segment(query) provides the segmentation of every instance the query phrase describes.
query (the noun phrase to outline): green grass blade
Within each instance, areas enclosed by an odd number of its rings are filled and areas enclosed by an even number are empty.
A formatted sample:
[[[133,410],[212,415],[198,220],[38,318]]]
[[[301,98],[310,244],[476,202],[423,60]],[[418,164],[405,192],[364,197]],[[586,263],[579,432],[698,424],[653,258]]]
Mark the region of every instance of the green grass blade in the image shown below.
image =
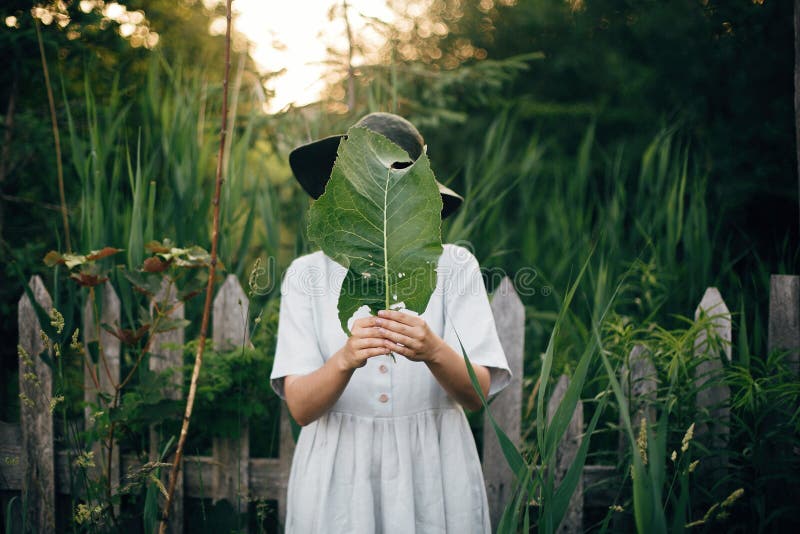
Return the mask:
[[[492,414],[477,378],[467,353],[464,347],[457,330],[456,335],[462,352],[471,382],[476,392],[479,396],[484,409],[485,409],[495,433],[500,443],[501,449],[511,470],[516,474],[523,472],[527,466],[519,451],[508,436],[497,423]]]
[[[579,481],[583,475],[583,470],[588,453],[591,434],[594,432],[607,403],[608,395],[603,395],[602,399],[595,412],[587,428],[575,458],[566,473],[554,495],[550,504],[552,509],[553,529],[557,528],[560,524],[566,512],[571,498]]]
[[[548,383],[553,360],[555,340],[560,326],[562,323],[577,289],[589,265],[596,246],[597,245],[593,245],[578,275],[567,292],[550,336],[540,374],[540,388],[538,393],[537,414],[536,420],[537,424],[537,432],[538,442],[541,444],[545,443],[544,431],[546,426],[546,420],[544,412],[546,385]],[[543,463],[548,463],[549,458],[543,456]]]

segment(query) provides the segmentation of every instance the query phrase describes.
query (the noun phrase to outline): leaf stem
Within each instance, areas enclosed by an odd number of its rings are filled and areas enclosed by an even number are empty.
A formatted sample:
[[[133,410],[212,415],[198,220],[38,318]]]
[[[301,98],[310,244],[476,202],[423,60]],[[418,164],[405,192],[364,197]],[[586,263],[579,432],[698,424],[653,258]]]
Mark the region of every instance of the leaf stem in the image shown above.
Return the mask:
[[[383,218],[383,241],[384,263],[384,277],[385,299],[385,309],[389,310],[390,304],[390,287],[388,257],[387,223],[388,198],[389,182],[391,175],[391,169],[387,169],[387,175],[384,193]]]
[[[227,0],[226,13],[225,61],[224,67],[220,139],[220,145],[217,162],[214,197],[212,202],[213,208],[213,217],[211,241],[211,257],[198,345],[181,429],[173,463],[170,474],[166,500],[159,529],[159,534],[166,534],[170,510],[173,499],[185,444],[189,429],[206,340],[216,271],[219,227],[221,186],[223,179],[223,166],[227,128],[228,102],[228,86],[230,66],[231,32],[231,20],[232,0]]]

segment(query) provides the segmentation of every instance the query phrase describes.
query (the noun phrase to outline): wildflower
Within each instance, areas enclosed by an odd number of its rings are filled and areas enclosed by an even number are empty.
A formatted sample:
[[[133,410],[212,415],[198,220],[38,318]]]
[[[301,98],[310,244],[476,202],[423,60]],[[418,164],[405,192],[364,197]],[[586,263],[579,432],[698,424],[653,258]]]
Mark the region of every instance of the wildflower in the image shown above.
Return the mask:
[[[168,493],[164,485],[159,477],[155,473],[151,472],[148,476],[149,480],[154,483],[154,484],[165,498],[168,498]]]
[[[28,366],[32,366],[33,362],[28,353],[21,344],[18,344],[17,349],[18,355],[23,364]]]
[[[37,375],[33,372],[27,372],[23,374],[23,380],[30,382],[35,386],[39,386],[39,380]]]
[[[670,458],[673,463],[677,460],[677,451],[673,450],[671,454]]]
[[[688,472],[691,473],[694,471],[699,463],[699,460],[694,460],[696,461],[691,462],[688,468]]]
[[[727,508],[731,506],[744,494],[744,488],[739,488],[731,493],[722,503],[721,505],[723,508]]]
[[[33,407],[35,404],[33,400],[28,397],[25,393],[20,393],[19,396],[20,399],[23,404],[29,407]]]
[[[641,456],[643,464],[647,465],[648,461],[647,454],[647,423],[645,418],[641,418],[640,423],[640,427],[638,436],[636,441],[640,456]]]
[[[618,505],[614,504],[616,505],[609,506],[609,510],[611,511],[618,512],[624,512],[624,508],[622,506]]]
[[[78,525],[82,525],[83,523],[88,522],[91,517],[91,511],[86,504],[80,503],[77,507],[73,519]]]
[[[57,405],[65,399],[63,395],[58,395],[50,399],[50,412],[52,413]]]
[[[55,328],[57,333],[60,334],[63,330],[65,323],[63,315],[56,309],[52,308],[49,313],[51,321],[50,324]]]
[[[257,258],[249,274],[248,285],[251,296],[256,295],[264,295],[267,289],[258,283],[258,278],[266,274],[266,269],[261,267],[261,258]]]
[[[695,423],[692,423],[687,430],[682,440],[681,451],[685,453],[688,449],[690,443],[693,438],[694,429],[695,427]]]
[[[45,348],[49,349],[51,345],[51,341],[50,339],[45,332],[40,330],[39,334],[42,341],[45,347]]]
[[[719,503],[714,503],[708,510],[701,521],[704,523],[708,522],[711,519],[713,514],[717,509],[719,507]]]
[[[267,517],[270,512],[273,508],[269,502],[264,500],[256,500],[256,510],[257,516],[260,521],[264,521]]]
[[[76,328],[72,335],[70,344],[70,348],[74,351],[78,353],[82,353],[83,347],[79,340],[79,329]]]
[[[94,458],[94,451],[86,451],[81,453],[74,459],[74,465],[77,467],[88,468],[95,467]]]
[[[93,519],[98,519],[102,512],[102,509],[100,505],[96,505],[92,507],[82,503],[77,505],[76,511],[73,517],[74,521],[79,525],[86,523]]]

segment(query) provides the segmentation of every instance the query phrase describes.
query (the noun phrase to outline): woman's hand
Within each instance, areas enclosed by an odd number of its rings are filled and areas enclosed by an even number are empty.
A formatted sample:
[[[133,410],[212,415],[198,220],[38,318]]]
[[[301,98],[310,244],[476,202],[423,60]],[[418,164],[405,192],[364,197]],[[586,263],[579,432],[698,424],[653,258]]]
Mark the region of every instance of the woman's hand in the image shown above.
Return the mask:
[[[369,358],[380,355],[388,354],[392,350],[376,325],[377,317],[372,316],[354,320],[350,335],[345,344],[339,352],[340,362],[344,370],[354,370],[364,366]]]
[[[385,339],[385,347],[411,360],[430,363],[436,360],[445,342],[430,328],[422,317],[392,310],[380,310],[374,324],[378,329],[377,335]]]

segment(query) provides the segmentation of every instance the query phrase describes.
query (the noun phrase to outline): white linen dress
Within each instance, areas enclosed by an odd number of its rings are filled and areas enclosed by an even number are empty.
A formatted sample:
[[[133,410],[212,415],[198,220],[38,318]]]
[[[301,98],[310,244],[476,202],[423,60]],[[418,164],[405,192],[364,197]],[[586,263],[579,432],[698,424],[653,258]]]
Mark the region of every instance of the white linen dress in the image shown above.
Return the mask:
[[[441,533],[462,534],[491,532],[485,489],[478,453],[463,409],[446,393],[424,363],[412,361],[398,355],[394,363],[389,355],[370,358],[365,366],[356,370],[340,398],[324,416],[302,428],[295,450],[288,488],[286,533],[408,534],[413,533]],[[276,353],[271,378],[272,388],[284,399],[283,376],[312,373],[345,344],[347,337],[338,320],[337,301],[346,269],[319,251],[294,260],[283,280]],[[455,328],[472,362],[489,367],[491,377],[490,396],[506,386],[511,376],[497,333],[478,263],[466,248],[446,244],[437,267],[437,287],[422,317],[458,354],[462,354]],[[366,306],[355,317],[368,316]]]

